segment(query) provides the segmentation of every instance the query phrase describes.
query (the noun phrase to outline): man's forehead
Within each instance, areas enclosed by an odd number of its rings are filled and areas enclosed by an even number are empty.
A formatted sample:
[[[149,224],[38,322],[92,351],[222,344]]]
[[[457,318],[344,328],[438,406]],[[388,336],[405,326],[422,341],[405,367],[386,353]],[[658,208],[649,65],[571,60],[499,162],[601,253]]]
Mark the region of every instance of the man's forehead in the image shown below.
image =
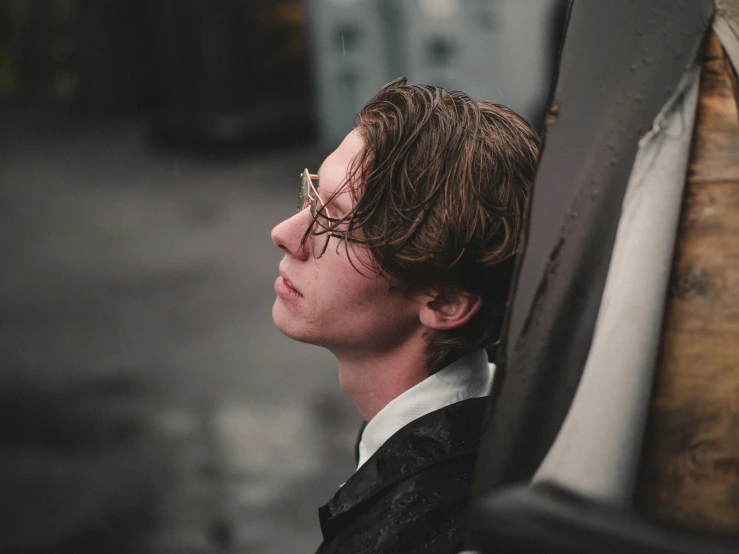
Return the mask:
[[[319,186],[323,193],[330,195],[340,188],[346,180],[352,168],[353,163],[357,157],[364,150],[364,140],[356,131],[352,131],[342,142],[337,149],[328,156],[321,165],[318,171],[319,181]]]

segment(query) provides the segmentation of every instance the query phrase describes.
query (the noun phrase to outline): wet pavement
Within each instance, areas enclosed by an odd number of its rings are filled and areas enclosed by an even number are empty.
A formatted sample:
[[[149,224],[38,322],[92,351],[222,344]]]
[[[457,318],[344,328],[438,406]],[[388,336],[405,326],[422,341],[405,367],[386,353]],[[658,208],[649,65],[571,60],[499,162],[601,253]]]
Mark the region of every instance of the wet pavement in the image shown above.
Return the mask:
[[[316,148],[304,146],[232,159],[209,160],[151,147],[141,124],[127,123],[85,128],[53,127],[38,119],[6,126],[0,136],[0,251],[4,269],[0,276],[0,345],[3,392],[0,413],[9,424],[0,434],[0,501],[13,516],[0,525],[0,552],[292,553],[313,551],[320,540],[316,510],[352,472],[352,445],[360,417],[337,388],[335,362],[326,351],[289,341],[274,328],[270,314],[276,268],[281,256],[268,237],[271,226],[292,213],[298,173],[304,166],[317,167],[322,157]]]

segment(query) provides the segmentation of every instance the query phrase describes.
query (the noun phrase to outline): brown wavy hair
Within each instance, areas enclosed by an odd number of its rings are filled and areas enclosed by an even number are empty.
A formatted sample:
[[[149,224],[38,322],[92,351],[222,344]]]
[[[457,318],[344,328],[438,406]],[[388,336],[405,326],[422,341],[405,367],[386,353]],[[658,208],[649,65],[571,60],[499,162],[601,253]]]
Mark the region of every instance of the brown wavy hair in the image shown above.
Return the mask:
[[[428,369],[432,374],[463,354],[491,345],[498,339],[513,272],[514,258],[521,245],[524,212],[538,157],[538,136],[529,124],[514,112],[504,106],[472,98],[464,92],[423,85],[409,85],[404,77],[385,85],[358,114],[354,128],[365,140],[365,150],[356,158],[337,194],[349,187],[355,204],[350,213],[339,219],[329,218],[319,210],[314,234],[336,229],[361,240],[371,250],[373,261],[367,267],[409,293],[437,290],[444,294],[459,290],[482,296],[482,308],[467,324],[457,329],[428,332]],[[349,252],[349,241],[339,241],[344,246]]]

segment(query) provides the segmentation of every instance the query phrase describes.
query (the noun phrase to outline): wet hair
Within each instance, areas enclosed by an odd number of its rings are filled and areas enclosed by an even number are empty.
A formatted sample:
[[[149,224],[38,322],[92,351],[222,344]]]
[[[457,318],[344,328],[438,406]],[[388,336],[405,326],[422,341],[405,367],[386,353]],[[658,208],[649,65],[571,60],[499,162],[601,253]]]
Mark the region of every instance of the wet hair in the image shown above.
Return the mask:
[[[349,188],[355,204],[345,217],[331,219],[318,211],[316,233],[337,229],[362,240],[372,253],[372,262],[363,264],[409,294],[436,291],[443,295],[461,291],[480,295],[484,301],[480,310],[467,324],[452,330],[428,330],[428,371],[432,374],[463,354],[493,344],[499,337],[514,266],[514,258],[521,245],[524,212],[538,157],[538,136],[521,116],[504,106],[472,98],[464,92],[423,85],[409,85],[404,77],[385,85],[358,114],[354,128],[365,141],[365,148],[352,163],[347,178],[335,194]],[[339,242],[345,248],[350,249],[348,240]]]

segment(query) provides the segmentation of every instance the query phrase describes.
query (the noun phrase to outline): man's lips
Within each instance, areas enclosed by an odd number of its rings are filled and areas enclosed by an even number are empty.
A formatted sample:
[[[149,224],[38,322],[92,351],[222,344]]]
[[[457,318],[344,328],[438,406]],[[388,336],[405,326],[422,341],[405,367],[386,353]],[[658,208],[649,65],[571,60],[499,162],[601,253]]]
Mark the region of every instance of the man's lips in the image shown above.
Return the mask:
[[[284,298],[297,297],[302,297],[302,293],[295,287],[284,272],[280,270],[280,275],[277,279],[275,283],[275,290],[279,296]]]

